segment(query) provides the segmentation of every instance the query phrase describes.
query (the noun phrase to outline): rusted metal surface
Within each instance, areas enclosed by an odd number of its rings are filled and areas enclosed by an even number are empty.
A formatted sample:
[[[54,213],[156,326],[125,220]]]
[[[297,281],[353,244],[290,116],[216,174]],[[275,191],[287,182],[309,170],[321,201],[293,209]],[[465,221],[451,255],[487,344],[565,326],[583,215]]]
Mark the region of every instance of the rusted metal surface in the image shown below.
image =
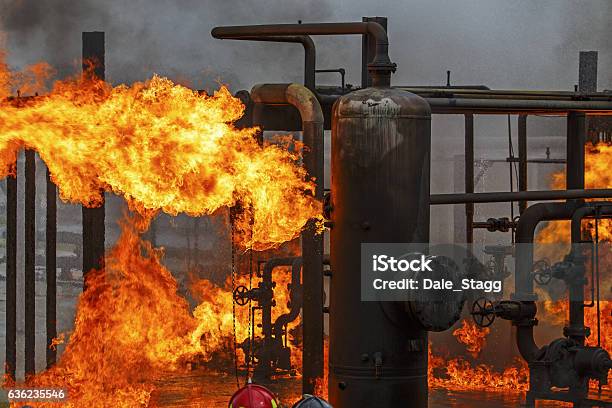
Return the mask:
[[[16,368],[16,310],[17,290],[16,286],[17,274],[17,174],[15,165],[15,177],[8,176],[6,180],[7,186],[7,194],[6,217],[7,221],[6,238],[6,308],[5,323],[6,327],[5,362],[5,373],[14,379]]]
[[[35,290],[36,226],[36,158],[34,150],[26,150],[25,155],[25,180],[24,227],[24,283],[25,291],[24,295],[25,311],[24,353],[25,361],[25,375],[28,376],[35,373],[35,335],[36,331],[35,312]]]
[[[104,203],[96,208],[82,208],[83,255],[83,265],[84,287],[86,287],[86,274],[93,269],[98,269],[102,267],[104,258],[105,226],[105,208]],[[90,64],[94,64],[92,74],[101,79],[105,79],[105,41],[103,32],[83,32],[83,50],[82,54],[84,71],[89,73]]]
[[[57,270],[57,247],[56,243],[57,237],[57,189],[50,176],[49,170],[47,168],[46,181],[46,232],[45,236],[46,244],[45,250],[46,260],[46,333],[47,337],[46,350],[46,363],[48,368],[56,363],[57,354],[56,347],[51,347],[53,339],[57,338],[57,304],[57,278],[56,274]]]

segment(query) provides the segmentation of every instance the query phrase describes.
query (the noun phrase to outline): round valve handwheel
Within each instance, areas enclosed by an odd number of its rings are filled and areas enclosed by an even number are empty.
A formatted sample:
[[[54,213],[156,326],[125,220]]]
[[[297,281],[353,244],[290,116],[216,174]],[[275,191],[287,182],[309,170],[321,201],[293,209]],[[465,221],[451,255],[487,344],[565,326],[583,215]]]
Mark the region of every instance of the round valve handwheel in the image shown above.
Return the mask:
[[[476,300],[472,305],[471,314],[475,323],[481,327],[489,327],[494,321],[496,317],[494,313],[494,307],[493,302],[483,297]]]
[[[233,298],[236,303],[240,306],[244,306],[245,305],[249,302],[249,290],[246,286],[242,285],[236,287],[233,292]]]
[[[550,270],[550,263],[546,260],[542,259],[534,263],[533,268],[533,274],[535,282],[541,285],[547,285],[552,279],[552,274]]]

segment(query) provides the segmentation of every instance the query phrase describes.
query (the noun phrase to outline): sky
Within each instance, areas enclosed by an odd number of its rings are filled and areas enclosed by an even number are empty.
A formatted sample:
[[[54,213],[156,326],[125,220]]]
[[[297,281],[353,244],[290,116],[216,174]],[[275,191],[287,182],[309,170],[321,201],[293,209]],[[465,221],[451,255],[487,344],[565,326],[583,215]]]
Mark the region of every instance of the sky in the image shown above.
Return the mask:
[[[106,31],[107,77],[114,83],[139,81],[158,73],[194,87],[215,88],[219,82],[228,83],[234,90],[249,88],[255,83],[297,81],[302,78],[302,51],[299,45],[255,43],[212,39],[209,30],[218,25],[311,22],[360,21],[362,16],[387,16],[389,20],[390,56],[399,67],[392,81],[396,84],[444,84],[447,69],[452,70],[452,82],[456,84],[484,84],[493,88],[572,89],[577,79],[577,60],[579,50],[600,50],[600,89],[612,88],[612,47],[611,35],[612,3],[608,0],[311,0],[130,0],[0,0],[0,29],[4,35],[11,65],[19,67],[41,60],[49,61],[63,75],[79,68],[81,31]],[[314,38],[318,48],[318,68],[346,68],[349,83],[360,83],[360,36]],[[322,83],[338,83],[338,78],[332,74],[318,77]]]

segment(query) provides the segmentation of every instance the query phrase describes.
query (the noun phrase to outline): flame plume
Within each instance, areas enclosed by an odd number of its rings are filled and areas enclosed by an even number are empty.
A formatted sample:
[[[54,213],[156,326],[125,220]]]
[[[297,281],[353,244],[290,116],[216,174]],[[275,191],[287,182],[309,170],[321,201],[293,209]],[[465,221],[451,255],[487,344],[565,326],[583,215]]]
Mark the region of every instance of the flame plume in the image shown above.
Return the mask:
[[[192,313],[185,299],[179,295],[177,281],[161,262],[163,251],[140,239],[151,219],[159,210],[175,216],[180,213],[196,216],[214,214],[217,210],[239,204],[244,210],[234,222],[240,246],[254,250],[274,248],[297,237],[310,218],[320,219],[321,205],[308,193],[314,191],[314,184],[298,164],[299,154],[273,145],[260,146],[255,139],[256,128],[238,129],[231,124],[242,116],[245,107],[224,86],[212,95],[200,94],[157,75],[145,82],[114,87],[89,75],[56,82],[47,95],[28,98],[10,98],[16,87],[31,91],[41,87],[50,71],[46,64],[38,64],[21,73],[10,72],[0,48],[0,178],[13,174],[20,149],[34,149],[46,164],[63,200],[94,207],[102,202],[104,192],[112,192],[125,198],[134,214],[121,222],[122,233],[114,248],[107,253],[105,269],[91,271],[88,276],[88,288],[79,299],[74,328],[61,359],[55,366],[27,380],[27,385],[43,387],[66,387],[69,391],[68,407],[112,407],[131,408],[156,406],[151,397],[155,381],[168,372],[184,370],[194,362],[208,362],[217,353],[227,349],[232,331],[232,293],[229,287],[220,288],[206,281],[198,284],[206,295]],[[238,327],[238,335],[246,330]],[[53,347],[64,340],[58,338]]]
[[[212,95],[203,95],[157,75],[143,83],[113,87],[88,75],[56,83],[49,94],[34,98],[0,102],[0,178],[12,174],[18,151],[23,148],[36,150],[46,164],[63,200],[94,207],[101,203],[103,190],[124,196],[132,209],[143,215],[160,210],[170,214],[206,215],[239,202],[247,209],[237,221],[239,230],[251,229],[252,216],[252,234],[241,234],[243,247],[259,250],[271,248],[296,237],[309,219],[320,216],[320,204],[304,191],[314,190],[313,181],[306,181],[306,172],[295,163],[299,158],[296,154],[271,145],[260,147],[254,137],[257,128],[237,129],[231,124],[244,113],[244,107],[224,86]],[[18,78],[0,65],[0,90],[4,76],[10,82]],[[39,77],[43,68],[30,69],[35,78]]]

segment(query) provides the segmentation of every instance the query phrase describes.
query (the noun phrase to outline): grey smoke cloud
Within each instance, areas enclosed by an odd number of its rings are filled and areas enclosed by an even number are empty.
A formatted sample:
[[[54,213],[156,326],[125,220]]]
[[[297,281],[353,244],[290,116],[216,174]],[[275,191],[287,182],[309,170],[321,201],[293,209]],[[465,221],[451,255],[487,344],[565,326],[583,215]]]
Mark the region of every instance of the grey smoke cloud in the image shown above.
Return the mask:
[[[196,86],[214,86],[217,79],[239,88],[249,87],[255,82],[301,80],[302,51],[299,46],[288,44],[247,43],[215,40],[210,37],[210,30],[214,25],[331,21],[355,21],[366,15],[389,16],[392,59],[400,65],[393,82],[411,84],[444,83],[446,69],[452,69],[455,83],[483,83],[496,88],[544,88],[571,89],[576,77],[578,50],[595,49],[600,50],[601,88],[612,88],[611,73],[604,68],[612,65],[609,22],[612,15],[612,4],[606,0],[581,1],[567,0],[470,0],[449,2],[444,0],[378,1],[352,0],[205,0],[184,0],[172,2],[157,0],[78,0],[0,0],[1,28],[7,33],[12,65],[18,66],[41,59],[47,60],[64,74],[78,67],[81,31],[102,30],[107,32],[108,75],[113,82],[130,82],[143,79],[157,72]],[[355,36],[348,38],[316,38],[319,51],[319,68],[346,67],[350,83],[359,83],[360,39]],[[320,76],[321,81],[337,83],[335,75]]]

